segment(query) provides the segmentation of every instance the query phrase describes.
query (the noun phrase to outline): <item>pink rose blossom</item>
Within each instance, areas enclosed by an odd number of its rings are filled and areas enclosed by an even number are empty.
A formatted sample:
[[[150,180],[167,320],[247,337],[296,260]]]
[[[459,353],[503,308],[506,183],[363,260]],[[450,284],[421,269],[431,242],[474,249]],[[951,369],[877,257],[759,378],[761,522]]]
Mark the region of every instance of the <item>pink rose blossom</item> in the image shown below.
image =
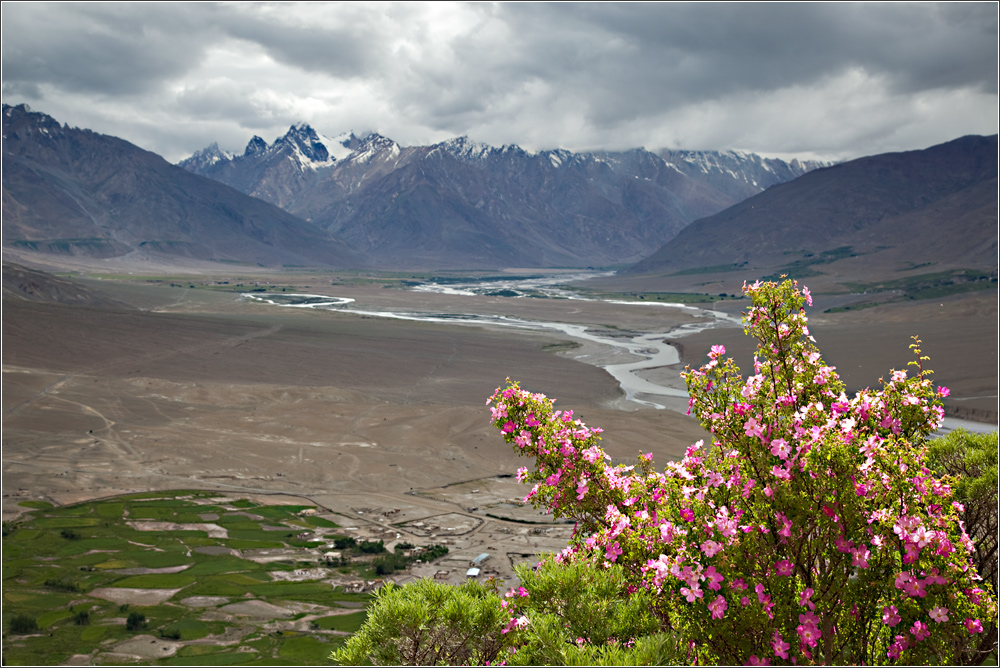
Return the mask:
[[[702,552],[708,557],[712,558],[716,554],[722,550],[722,545],[715,541],[710,540],[702,543],[700,547]]]
[[[782,635],[777,631],[775,631],[772,641],[772,647],[776,656],[783,659],[788,659],[788,651],[790,648],[790,644],[784,641]]]
[[[983,628],[981,622],[977,619],[973,619],[965,618],[964,624],[967,630],[970,634],[977,633],[983,633]]]
[[[883,622],[890,627],[894,627],[902,620],[898,613],[898,610],[895,605],[891,605],[884,608],[882,619]]]
[[[816,626],[809,624],[811,625],[799,625],[796,630],[800,638],[802,643],[811,647],[815,647],[818,640],[822,635],[821,631]]]
[[[929,615],[931,619],[938,623],[943,623],[948,621],[948,608],[938,606],[929,610]]]
[[[712,619],[719,619],[723,618],[728,607],[726,600],[723,596],[720,595],[707,605],[711,613]]]

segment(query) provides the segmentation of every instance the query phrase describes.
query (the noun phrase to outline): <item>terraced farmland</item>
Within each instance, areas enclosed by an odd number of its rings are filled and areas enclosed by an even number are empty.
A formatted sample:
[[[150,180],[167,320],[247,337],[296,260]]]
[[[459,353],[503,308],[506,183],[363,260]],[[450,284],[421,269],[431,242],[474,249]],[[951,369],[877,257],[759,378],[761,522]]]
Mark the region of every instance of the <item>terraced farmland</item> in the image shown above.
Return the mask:
[[[375,577],[370,564],[376,557],[348,547],[333,563],[323,551],[338,533],[333,519],[311,515],[309,506],[270,505],[208,492],[183,491],[129,496],[59,508],[40,502],[24,502],[34,510],[15,523],[5,524],[3,546],[3,665],[58,664],[71,660],[75,662],[157,665],[274,665],[329,664],[328,655],[363,624],[369,593],[348,593],[337,583]]]

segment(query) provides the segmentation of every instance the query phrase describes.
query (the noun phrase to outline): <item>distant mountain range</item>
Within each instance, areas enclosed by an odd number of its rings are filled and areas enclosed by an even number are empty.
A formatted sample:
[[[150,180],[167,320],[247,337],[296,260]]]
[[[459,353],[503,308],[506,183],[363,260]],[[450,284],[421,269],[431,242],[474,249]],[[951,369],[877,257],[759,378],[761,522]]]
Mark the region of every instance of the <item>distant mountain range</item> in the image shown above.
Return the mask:
[[[630,269],[631,274],[663,274],[715,268],[721,271],[738,266],[746,275],[763,275],[777,270],[801,274],[805,268],[828,264],[851,257],[859,257],[867,269],[880,266],[885,274],[924,265],[996,269],[998,252],[998,139],[994,136],[968,136],[923,150],[870,156],[815,171],[769,189],[712,216],[694,222],[656,252]]]
[[[197,176],[118,138],[61,125],[46,114],[32,112],[26,105],[3,106],[3,243],[6,255],[79,256],[93,258],[129,258],[141,261],[152,258],[208,260],[278,266],[285,264],[357,267],[365,265],[365,258],[325,231],[262,200],[248,196],[214,180]]]
[[[716,213],[770,186],[792,179],[822,164],[786,162],[738,152],[643,151],[575,153],[564,150],[529,152],[517,146],[495,147],[458,138],[430,146],[403,147],[378,133],[359,138],[352,133],[327,138],[306,124],[296,124],[271,144],[253,136],[242,155],[229,155],[214,144],[178,164],[188,170],[218,180],[245,193],[273,203],[347,242],[382,267],[603,266],[636,262],[660,246],[695,219]]]
[[[241,155],[231,155],[212,145],[176,166],[123,140],[63,125],[26,107],[3,105],[3,246],[6,259],[70,257],[234,262],[276,267],[291,265],[387,269],[493,269],[503,267],[575,267],[637,264],[628,271],[634,275],[669,275],[739,268],[748,275],[810,268],[851,258],[886,272],[932,264],[996,269],[997,262],[997,137],[966,137],[924,150],[873,156],[837,165],[779,161],[739,152],[645,151],[575,153],[564,150],[529,152],[517,146],[495,147],[458,138],[430,146],[404,147],[381,135],[326,137],[299,123],[271,144],[255,136]]]

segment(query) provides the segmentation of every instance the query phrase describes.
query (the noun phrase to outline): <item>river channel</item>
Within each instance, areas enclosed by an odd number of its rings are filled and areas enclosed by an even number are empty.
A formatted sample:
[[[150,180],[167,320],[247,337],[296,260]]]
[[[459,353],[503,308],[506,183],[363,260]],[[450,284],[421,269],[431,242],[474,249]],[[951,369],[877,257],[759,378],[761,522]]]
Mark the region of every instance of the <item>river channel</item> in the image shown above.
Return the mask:
[[[685,410],[687,394],[684,389],[648,380],[639,375],[641,371],[679,364],[679,352],[664,339],[675,339],[711,328],[741,326],[740,319],[719,311],[672,303],[592,299],[573,291],[571,283],[607,275],[611,272],[581,272],[542,276],[507,277],[471,282],[430,282],[412,286],[412,291],[455,296],[458,306],[464,296],[500,296],[514,299],[538,297],[619,304],[637,308],[656,308],[677,309],[695,317],[698,321],[659,331],[639,333],[626,337],[608,335],[606,327],[526,319],[508,316],[452,312],[387,311],[366,309],[351,298],[299,293],[244,293],[245,298],[285,307],[342,311],[367,316],[462,325],[492,326],[533,331],[556,331],[583,343],[595,344],[604,350],[603,354],[578,356],[579,360],[606,370],[619,384],[627,402],[662,409]],[[996,426],[949,418],[935,435],[939,436],[959,427],[976,432],[995,430]],[[611,358],[619,358],[628,357],[628,362],[607,362]]]
[[[595,344],[605,350],[605,354],[580,356],[581,361],[593,364],[607,371],[619,384],[627,401],[660,409],[668,408],[661,400],[668,399],[687,398],[685,389],[657,383],[639,376],[640,371],[679,364],[678,350],[663,340],[680,337],[710,328],[739,326],[740,321],[723,312],[674,303],[607,300],[587,298],[572,290],[570,283],[610,274],[591,272],[582,272],[578,274],[503,278],[472,282],[431,282],[413,286],[412,290],[454,296],[459,307],[463,296],[500,296],[512,299],[538,297],[621,304],[642,308],[677,309],[697,318],[697,322],[655,332],[633,333],[627,336],[610,336],[600,325],[573,324],[520,318],[511,316],[450,312],[424,312],[404,310],[370,310],[351,298],[299,293],[245,293],[242,297],[284,307],[342,311],[366,316],[452,324],[490,326],[533,331],[556,331],[580,342]],[[630,361],[606,363],[612,357],[625,357]]]

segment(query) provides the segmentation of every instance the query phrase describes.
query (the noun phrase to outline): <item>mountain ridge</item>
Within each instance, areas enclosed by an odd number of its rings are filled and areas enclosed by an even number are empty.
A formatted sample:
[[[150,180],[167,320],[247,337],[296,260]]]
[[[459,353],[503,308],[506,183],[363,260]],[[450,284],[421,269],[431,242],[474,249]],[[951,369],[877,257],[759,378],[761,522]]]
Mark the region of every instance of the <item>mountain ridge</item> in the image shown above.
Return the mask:
[[[934,263],[996,268],[997,251],[997,136],[970,135],[925,149],[875,155],[816,170],[747,199],[722,212],[693,222],[670,242],[628,270],[628,274],[661,274],[710,267],[744,265],[748,272],[766,273],[816,263],[811,259],[826,252],[832,262],[835,250],[856,248],[852,255],[865,254],[869,263],[879,258],[896,265]]]
[[[790,163],[737,152],[666,152],[672,162],[646,149],[576,153],[563,149],[530,152],[516,145],[492,146],[460,136],[433,145],[404,147],[379,133],[339,135],[347,155],[319,160],[296,148],[303,133],[323,137],[306,124],[296,124],[270,145],[254,136],[242,155],[220,160],[214,151],[212,163],[192,156],[179,165],[277,205],[346,241],[381,266],[602,266],[631,264],[645,256],[693,220],[718,211],[766,187],[818,167],[818,163]],[[753,173],[739,172],[740,161]]]
[[[353,267],[365,266],[364,259],[335,237],[270,204],[170,164],[161,157],[118,138],[61,125],[51,117],[31,110],[25,105],[3,107],[3,241],[5,250],[23,254],[39,253],[97,258],[186,258],[199,261],[241,262],[266,266],[301,264]]]

